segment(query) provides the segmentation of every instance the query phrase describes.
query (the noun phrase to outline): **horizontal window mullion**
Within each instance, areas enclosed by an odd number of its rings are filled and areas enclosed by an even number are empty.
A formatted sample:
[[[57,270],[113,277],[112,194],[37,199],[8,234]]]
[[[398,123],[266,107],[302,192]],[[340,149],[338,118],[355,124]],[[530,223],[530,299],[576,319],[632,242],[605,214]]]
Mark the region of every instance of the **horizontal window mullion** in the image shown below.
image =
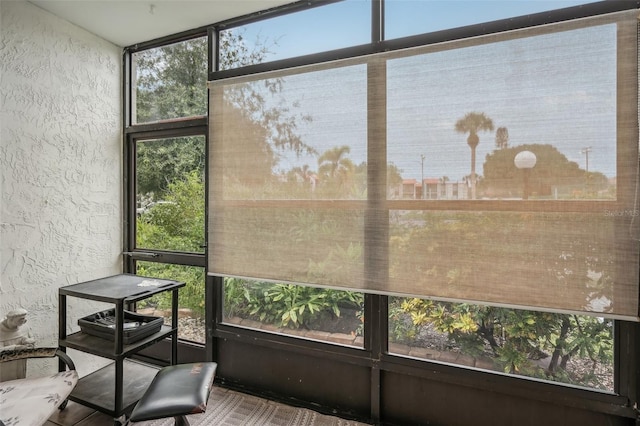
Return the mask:
[[[200,133],[204,133],[207,125],[207,116],[202,116],[200,117],[192,117],[184,119],[169,120],[151,123],[131,125],[125,129],[125,134],[136,137],[136,139],[149,134],[160,134],[163,136],[172,136],[176,134],[182,135]]]
[[[193,266],[206,267],[206,258],[204,253],[200,254],[194,253],[183,253],[162,251],[158,250],[137,249],[133,251],[123,253],[123,255],[127,256],[136,261],[141,261],[165,263]]]
[[[248,65],[243,67],[225,70],[210,72],[208,77],[210,81],[224,80],[234,78],[240,78],[251,75],[272,72],[276,72],[280,70],[288,70],[294,68],[318,65],[326,63],[330,61],[345,60],[351,62],[362,62],[356,58],[382,52],[374,45],[365,44],[357,46],[338,49],[325,52],[311,54],[303,56],[278,60],[257,64]]]
[[[611,201],[548,201],[534,200],[530,201],[524,200],[510,201],[470,200],[395,200],[387,202],[387,209],[392,210],[414,210],[437,211],[460,211],[530,212],[563,213],[581,213],[608,214],[612,216],[635,216],[634,211],[625,209],[621,202]]]
[[[337,207],[345,209],[359,209],[364,210],[368,204],[366,200],[359,201],[349,200],[227,200],[221,201],[217,200],[216,203],[221,206],[231,208],[279,208],[288,209],[292,208],[311,209],[333,209]]]
[[[596,214],[602,214],[612,216],[636,216],[638,212],[618,201],[562,201],[520,200],[514,201],[494,200],[388,200],[382,204],[388,210],[459,211],[532,212],[563,213],[581,213],[592,212]],[[225,207],[236,208],[307,208],[328,209],[338,207],[348,209],[359,209],[366,210],[368,201],[348,200],[225,200],[217,202]]]

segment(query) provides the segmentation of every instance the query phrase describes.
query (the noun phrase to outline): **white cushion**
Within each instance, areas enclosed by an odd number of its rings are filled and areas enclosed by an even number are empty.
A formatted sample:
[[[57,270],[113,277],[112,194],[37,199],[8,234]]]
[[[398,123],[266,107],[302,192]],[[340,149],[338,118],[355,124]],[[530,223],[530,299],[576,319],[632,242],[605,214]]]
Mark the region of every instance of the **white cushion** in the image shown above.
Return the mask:
[[[0,382],[0,421],[6,426],[39,426],[45,423],[58,407],[69,395],[78,381],[78,373],[74,370],[68,370],[46,377],[19,379],[4,382]]]

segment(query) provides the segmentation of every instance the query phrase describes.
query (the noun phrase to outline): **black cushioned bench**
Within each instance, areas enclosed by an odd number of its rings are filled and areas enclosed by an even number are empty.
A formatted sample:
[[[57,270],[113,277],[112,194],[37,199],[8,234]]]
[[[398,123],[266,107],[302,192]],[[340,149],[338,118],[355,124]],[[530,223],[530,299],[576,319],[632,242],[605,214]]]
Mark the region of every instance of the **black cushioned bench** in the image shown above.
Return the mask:
[[[202,362],[200,363],[180,364],[162,368],[153,380],[148,389],[132,411],[130,421],[134,422],[174,417],[176,426],[185,426],[189,425],[186,415],[205,412],[215,375],[217,364],[213,362]]]

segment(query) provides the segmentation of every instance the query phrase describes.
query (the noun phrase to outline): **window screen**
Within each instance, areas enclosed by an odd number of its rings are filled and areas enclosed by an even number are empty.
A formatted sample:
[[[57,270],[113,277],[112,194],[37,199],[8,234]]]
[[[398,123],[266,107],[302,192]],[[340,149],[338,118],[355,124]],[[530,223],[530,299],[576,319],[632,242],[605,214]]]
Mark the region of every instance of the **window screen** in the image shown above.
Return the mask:
[[[209,270],[211,274],[344,288],[381,293],[569,312],[591,313],[618,318],[638,318],[638,241],[636,193],[638,161],[637,40],[636,15],[632,12],[381,54],[368,57],[210,82],[210,161]]]

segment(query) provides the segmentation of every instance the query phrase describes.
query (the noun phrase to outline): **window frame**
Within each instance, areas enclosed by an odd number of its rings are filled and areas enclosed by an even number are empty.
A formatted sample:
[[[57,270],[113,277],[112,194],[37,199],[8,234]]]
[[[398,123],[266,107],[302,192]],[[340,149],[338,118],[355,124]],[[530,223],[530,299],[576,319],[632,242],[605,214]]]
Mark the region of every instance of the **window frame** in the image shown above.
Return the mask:
[[[125,255],[133,261],[139,260],[205,267],[206,239],[206,222],[203,237],[205,251],[201,253],[193,253],[147,248],[138,248],[136,242],[136,145],[138,141],[193,136],[203,136],[207,144],[207,132],[206,119],[200,118],[195,118],[174,122],[139,126],[135,129],[126,129],[126,186],[125,218],[126,234]],[[127,269],[135,270],[132,264],[128,264]]]
[[[223,204],[232,208],[258,208],[262,207],[325,208],[329,210],[356,209],[362,206],[375,210],[436,211],[534,213],[583,213],[589,217],[602,216],[602,211],[628,212],[635,211],[635,189],[631,180],[637,170],[632,160],[638,156],[637,147],[628,141],[637,139],[637,131],[631,130],[629,125],[636,114],[635,108],[631,108],[633,95],[627,92],[626,86],[638,72],[634,54],[636,31],[635,15],[630,18],[633,13],[595,16],[589,19],[565,22],[551,26],[526,28],[506,34],[491,34],[471,40],[463,39],[418,49],[401,50],[380,56],[366,57],[291,69],[282,69],[264,73],[248,74],[227,79],[216,80],[210,85],[212,102],[229,87],[246,83],[260,83],[283,76],[294,78],[307,73],[321,72],[326,69],[339,69],[364,63],[370,68],[369,77],[369,90],[379,90],[378,94],[371,97],[368,113],[377,116],[369,121],[369,146],[368,165],[383,164],[387,161],[384,143],[386,118],[383,107],[378,112],[372,103],[379,99],[381,103],[385,102],[385,82],[374,74],[385,75],[384,63],[379,66],[375,62],[416,55],[428,55],[432,52],[487,45],[549,34],[565,34],[573,30],[606,27],[609,35],[617,25],[619,36],[616,44],[615,34],[608,52],[616,49],[618,61],[613,60],[613,66],[622,77],[611,88],[612,93],[617,92],[618,114],[616,122],[618,126],[617,139],[613,140],[612,152],[616,153],[618,183],[616,200],[405,200],[387,199],[372,191],[385,187],[385,176],[372,177],[378,170],[374,167],[369,167],[369,201],[312,199],[308,200],[303,196],[298,199],[255,199],[251,196],[232,200],[224,198],[224,190],[216,188],[212,194],[220,199],[212,200],[211,209]],[[214,247],[210,254],[210,264],[221,268],[212,268],[214,273],[273,280],[286,279],[292,282],[305,279],[304,264],[301,268],[291,267],[300,274],[281,277],[278,270],[270,270],[261,276],[257,270],[245,271],[237,265],[226,267],[223,252],[217,252]],[[581,314],[590,308],[581,309],[578,302],[572,307],[569,298],[565,305],[539,304],[529,301],[507,300],[504,294],[492,299],[475,298],[472,294],[468,299],[499,305],[510,304],[523,305],[560,312],[573,310]],[[628,278],[611,292],[620,300],[630,300],[629,304],[617,312],[604,312],[602,316],[626,319],[637,317],[636,301],[618,290],[627,287],[631,292],[636,290],[631,274],[626,274]],[[213,156],[221,162],[226,142],[216,142],[216,126],[224,127],[220,122],[222,114],[214,113],[225,108],[212,106],[211,128]],[[623,271],[628,270],[629,258],[636,254],[630,238],[622,238],[623,232],[616,229],[615,242],[620,251],[628,250],[629,256],[625,256],[625,266],[617,269],[617,277],[624,277]],[[362,285],[359,279],[351,280],[346,278],[343,283],[353,282],[352,289],[367,291],[390,291],[403,292],[402,288],[386,287],[386,280],[382,279],[376,284],[371,280]],[[625,228],[631,217],[612,218],[610,222]],[[456,294],[436,293],[440,297],[457,298]],[[375,229],[381,229],[387,226],[381,218]],[[214,185],[223,180],[218,175],[212,175]],[[211,238],[221,234],[216,233],[217,226],[209,226],[212,231]],[[372,140],[373,135],[380,135],[381,141]],[[386,245],[386,240],[381,238],[380,246]],[[570,221],[566,214],[560,221]],[[239,259],[232,252],[228,258]],[[321,285],[332,285],[326,282],[316,281]],[[611,241],[614,235],[612,231],[608,236]],[[314,281],[306,281],[312,285]],[[581,300],[574,297],[573,301]]]
[[[229,78],[321,63],[331,60],[350,59],[366,55],[434,44],[443,42],[490,35],[515,30],[524,30],[544,24],[565,22],[631,9],[632,5],[619,2],[600,2],[508,19],[390,40],[374,40],[371,46],[357,46],[326,52],[225,70],[211,72],[208,80],[221,80]],[[594,208],[594,201],[541,201],[537,200],[507,201],[467,200],[462,201],[432,200],[389,200],[383,195],[372,203],[382,202],[391,210],[414,210],[515,211],[553,211],[558,212],[581,211],[586,207]],[[616,320],[614,334],[618,338],[614,345],[614,358],[621,361],[629,358],[620,357],[620,353],[629,353],[633,344],[623,348],[619,338],[621,332],[620,324],[625,322]],[[627,369],[618,362],[613,366],[616,372],[615,391],[620,396],[620,389],[632,389],[631,380],[626,383],[621,378],[620,371]],[[619,197],[613,201],[597,201],[599,208],[616,209],[627,206],[628,198]],[[387,343],[388,339],[380,339],[380,347],[381,359],[394,365],[398,364],[397,357],[388,353]],[[375,188],[374,174],[375,170],[370,169],[368,175],[370,188]],[[510,376],[505,378],[507,386],[511,386],[513,380],[536,380]],[[380,126],[385,121],[384,117],[369,118],[376,125]],[[541,382],[545,385],[571,387],[560,383]],[[575,389],[578,394],[585,392],[600,393],[596,390]],[[415,365],[413,360],[400,361],[400,365]],[[368,345],[371,340],[365,338],[365,349],[376,350]],[[365,337],[370,329],[365,316]],[[603,398],[613,398],[618,402],[623,403],[615,396],[607,395]],[[375,20],[378,15],[383,22],[383,11],[379,15],[373,14]],[[378,335],[386,333],[386,329],[377,331]],[[419,364],[430,361],[414,361]],[[385,296],[373,296],[378,297],[385,301]],[[322,200],[313,202],[323,204]],[[299,204],[293,200],[292,205]],[[529,395],[528,389],[524,394]],[[379,29],[380,35],[384,31]]]
[[[229,339],[307,354],[321,354],[330,358],[372,368],[372,386],[381,385],[383,370],[418,376],[464,386],[516,395],[542,401],[630,418],[638,416],[634,404],[638,401],[640,381],[640,342],[640,325],[616,319],[614,329],[615,394],[572,387],[568,385],[494,373],[470,368],[397,356],[388,353],[388,296],[365,293],[364,349],[348,348],[245,329],[222,323],[223,278],[207,276],[206,291],[207,341],[203,349],[207,359],[215,359],[217,341]],[[132,254],[122,256],[124,272],[135,272],[135,261],[140,260],[206,267],[207,247],[202,255],[135,248],[135,206],[135,140],[193,135],[190,131],[208,136],[207,117],[187,118],[173,121],[132,125],[132,81],[130,55],[138,51],[208,34],[209,40],[209,79],[213,80],[322,62],[332,59],[344,59],[375,53],[531,27],[548,23],[572,20],[625,10],[640,8],[640,1],[606,1],[515,18],[390,40],[384,40],[384,0],[372,0],[372,39],[370,45],[358,46],[216,72],[217,35],[220,30],[303,9],[320,6],[321,2],[299,2],[263,13],[242,17],[125,48],[123,59],[123,131],[124,149],[123,252]],[[427,209],[446,209],[449,202],[419,200],[420,205]],[[372,390],[372,418],[381,411],[380,402]],[[509,209],[530,208],[532,201],[517,204],[509,203]],[[398,209],[406,203],[414,210],[416,201],[399,201],[393,203]],[[208,241],[207,222],[205,218],[205,244],[215,244]],[[368,173],[368,179],[374,179],[373,173]],[[205,182],[208,187],[208,167]],[[148,253],[158,256],[150,259]],[[638,97],[637,88],[632,95]],[[498,209],[502,208],[499,203],[494,205]]]

